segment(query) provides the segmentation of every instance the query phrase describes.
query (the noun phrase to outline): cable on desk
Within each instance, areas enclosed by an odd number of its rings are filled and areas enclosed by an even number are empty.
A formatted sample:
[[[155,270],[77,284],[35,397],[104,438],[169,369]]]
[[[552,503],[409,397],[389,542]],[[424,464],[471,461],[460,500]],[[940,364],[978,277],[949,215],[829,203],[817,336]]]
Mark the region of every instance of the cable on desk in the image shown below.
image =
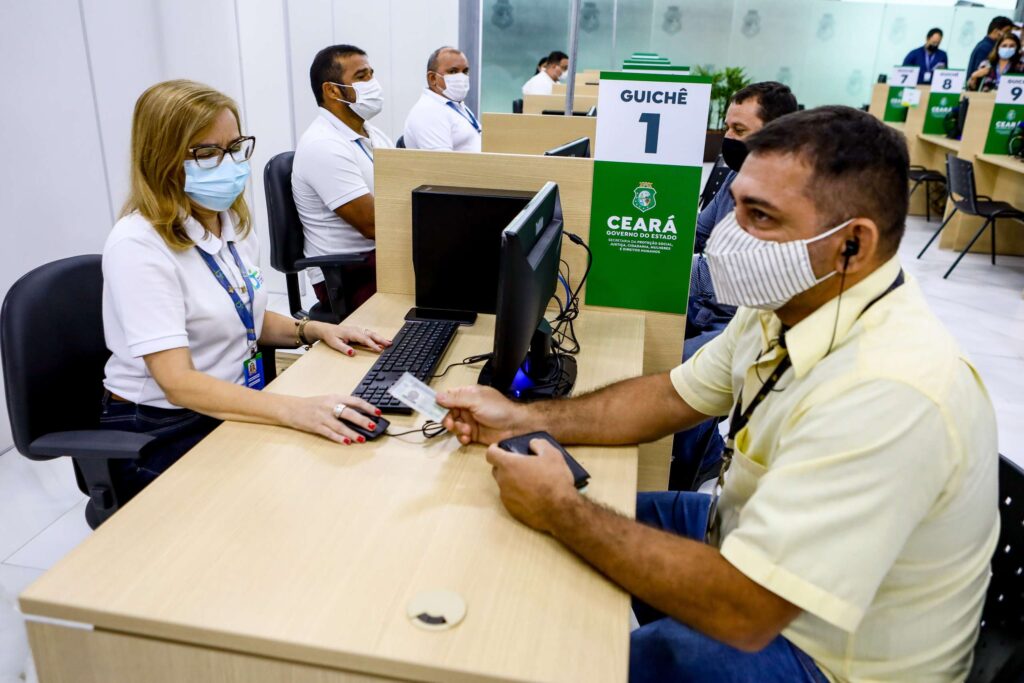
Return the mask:
[[[443,425],[432,420],[428,420],[421,426],[417,428],[397,433],[393,433],[389,430],[384,433],[388,436],[399,437],[420,432],[426,439],[431,439],[441,435],[445,432]]]
[[[434,379],[442,377],[452,368],[457,366],[470,365],[488,360],[493,356],[492,352],[466,357],[461,361],[451,363],[439,374],[432,375],[430,379]]]

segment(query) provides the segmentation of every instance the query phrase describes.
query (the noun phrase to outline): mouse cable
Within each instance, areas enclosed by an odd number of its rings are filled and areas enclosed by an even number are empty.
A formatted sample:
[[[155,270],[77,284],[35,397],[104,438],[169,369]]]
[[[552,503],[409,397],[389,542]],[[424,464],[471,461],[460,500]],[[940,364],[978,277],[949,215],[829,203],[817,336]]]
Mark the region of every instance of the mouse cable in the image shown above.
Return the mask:
[[[430,379],[434,379],[442,377],[453,367],[465,365],[470,365],[488,360],[494,356],[492,352],[466,357],[461,361],[451,363],[439,374],[432,375]]]
[[[427,439],[431,439],[441,435],[446,431],[442,424],[429,419],[421,427],[401,432],[394,433],[389,430],[384,432],[387,436],[398,437],[416,433],[421,433]]]

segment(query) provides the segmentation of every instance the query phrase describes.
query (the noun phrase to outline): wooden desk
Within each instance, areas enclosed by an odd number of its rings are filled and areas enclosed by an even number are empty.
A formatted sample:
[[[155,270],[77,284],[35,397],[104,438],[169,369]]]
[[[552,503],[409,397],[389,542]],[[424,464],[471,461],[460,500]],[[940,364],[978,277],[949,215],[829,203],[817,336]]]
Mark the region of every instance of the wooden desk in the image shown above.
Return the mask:
[[[504,511],[481,446],[461,447],[448,435],[422,445],[418,435],[348,447],[280,427],[225,423],[21,595],[21,607],[28,617],[46,617],[95,625],[92,631],[30,620],[29,633],[42,683],[264,682],[329,683],[376,680],[455,681],[625,681],[627,676],[629,597],[550,538],[518,524]],[[584,390],[642,372],[643,315],[587,310],[576,323],[585,343],[580,355],[578,385]],[[297,396],[349,391],[374,361],[367,352],[350,359],[318,344],[267,389]],[[635,508],[637,448],[573,447],[572,452],[593,476],[587,495],[630,516]],[[456,590],[468,605],[464,621],[449,631],[433,632],[414,627],[406,615],[407,602],[422,590]],[[351,323],[394,334],[413,297],[378,294],[352,316]],[[473,328],[461,328],[442,365],[491,348],[493,316],[481,316]],[[475,382],[477,369],[456,367],[434,383],[442,388]],[[396,429],[410,428],[412,417],[395,417]]]
[[[929,167],[944,172],[945,164],[944,159],[947,152],[957,153],[960,149],[961,141],[952,139],[939,135],[918,133],[917,139],[929,145],[936,146],[943,149],[941,163]]]
[[[378,291],[412,296],[416,292],[412,263],[411,190],[426,184],[460,187],[538,191],[548,180],[558,183],[566,230],[588,236],[590,223],[593,167],[593,159],[497,154],[469,154],[454,152],[378,149],[375,154],[376,245]],[[685,316],[658,312],[644,312],[645,338],[643,373],[666,372],[680,363],[685,329]],[[671,437],[641,446],[639,482],[640,490],[663,490],[667,487],[670,464]],[[585,270],[585,250],[566,243],[561,252],[575,278]],[[588,306],[583,302],[583,309],[622,310]],[[585,302],[585,285],[580,300]]]
[[[541,155],[546,151],[582,137],[590,137],[592,151],[596,142],[596,117],[534,115],[526,114],[484,113],[481,118],[482,130],[482,152]]]
[[[578,77],[574,92],[574,98],[582,96],[597,97],[599,88],[598,84],[584,83],[579,83]],[[565,97],[567,86],[562,83],[554,83],[552,94],[558,96]]]
[[[555,111],[564,112],[566,107],[564,92],[562,95],[524,95],[524,101],[523,114],[541,114],[545,111]],[[591,96],[579,95],[574,98],[573,111],[586,113],[593,107],[597,105],[597,96]]]

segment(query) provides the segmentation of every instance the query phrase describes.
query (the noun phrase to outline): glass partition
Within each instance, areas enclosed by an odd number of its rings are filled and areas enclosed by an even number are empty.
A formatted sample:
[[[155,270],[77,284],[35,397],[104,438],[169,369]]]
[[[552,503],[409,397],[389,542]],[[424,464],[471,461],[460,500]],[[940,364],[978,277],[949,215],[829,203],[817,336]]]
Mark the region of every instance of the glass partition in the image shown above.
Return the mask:
[[[778,80],[792,87],[800,103],[810,107],[824,104],[867,105],[876,79],[902,60],[909,51],[924,44],[928,29],[939,26],[944,32],[942,47],[950,56],[950,68],[965,68],[973,46],[982,38],[991,18],[1000,14],[1012,16],[1015,0],[993,0],[984,7],[958,7],[951,1],[927,5],[896,2],[859,2],[828,0],[582,0],[577,69],[620,69],[623,59],[635,51],[653,51],[670,59],[673,64],[714,67],[742,66],[753,80]],[[568,51],[571,2],[567,0],[482,0],[482,111],[511,112],[512,101],[521,97],[521,85],[534,74],[538,59],[553,50]]]

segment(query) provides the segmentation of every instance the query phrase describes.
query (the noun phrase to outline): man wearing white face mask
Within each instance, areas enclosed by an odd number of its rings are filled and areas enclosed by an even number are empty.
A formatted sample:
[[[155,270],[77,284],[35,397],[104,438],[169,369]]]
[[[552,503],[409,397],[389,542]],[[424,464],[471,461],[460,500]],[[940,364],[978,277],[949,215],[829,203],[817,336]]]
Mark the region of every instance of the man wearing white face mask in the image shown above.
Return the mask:
[[[427,63],[426,88],[406,119],[403,137],[407,148],[414,149],[479,152],[481,148],[481,127],[476,115],[463,103],[470,89],[468,60],[462,52],[452,47],[441,47],[430,55]]]
[[[579,397],[527,404],[511,402],[490,387],[472,386],[439,393],[438,402],[451,410],[443,424],[464,443],[484,442],[504,506],[520,522],[551,535],[631,594],[640,627],[631,633],[630,681],[746,681],[800,683],[863,681],[963,681],[969,672],[998,532],[996,428],[993,409],[979,375],[930,310],[915,280],[904,273],[896,254],[906,221],[908,152],[902,135],[864,112],[833,105],[780,117],[746,140],[749,153],[730,189],[737,207],[712,233],[705,251],[720,301],[741,307],[727,329],[672,372],[630,379]],[[640,493],[634,520],[579,495],[561,453],[543,440],[533,440],[530,459],[502,450],[496,443],[513,435],[545,430],[561,442],[611,445],[649,442],[713,416],[730,415],[730,432],[717,497],[693,492]]]
[[[381,112],[383,105],[382,89],[364,51],[352,45],[336,45],[321,50],[314,59],[310,69],[310,82],[319,110],[318,116],[305,131],[295,151],[292,176],[292,193],[304,229],[306,257],[340,254],[368,254],[366,264],[346,270],[346,286],[354,289],[353,304],[358,306],[376,291],[375,269],[374,150],[395,146],[384,133],[366,122]],[[307,271],[318,299],[329,311],[329,300],[322,273],[316,268]]]

